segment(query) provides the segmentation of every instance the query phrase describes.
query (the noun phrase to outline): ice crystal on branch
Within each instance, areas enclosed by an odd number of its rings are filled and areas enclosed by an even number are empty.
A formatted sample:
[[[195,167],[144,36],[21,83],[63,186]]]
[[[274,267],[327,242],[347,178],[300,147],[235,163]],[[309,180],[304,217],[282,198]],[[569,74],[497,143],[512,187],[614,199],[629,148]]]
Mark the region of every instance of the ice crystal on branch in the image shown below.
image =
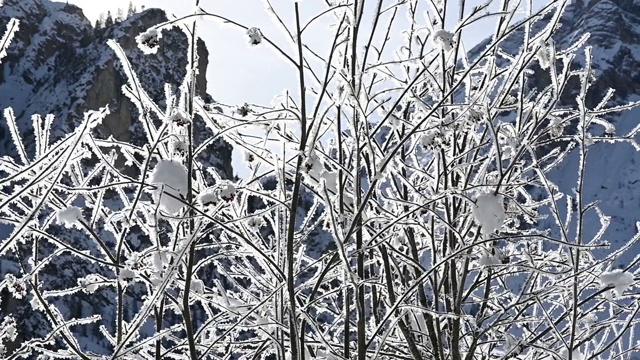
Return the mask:
[[[446,52],[448,52],[452,50],[455,44],[454,41],[454,34],[443,29],[440,29],[433,32],[432,36],[432,40],[434,43],[436,45]]]
[[[7,28],[4,34],[0,40],[0,63],[2,63],[2,59],[7,55],[6,51],[10,44],[12,39],[19,28],[19,19],[11,19],[7,25]]]

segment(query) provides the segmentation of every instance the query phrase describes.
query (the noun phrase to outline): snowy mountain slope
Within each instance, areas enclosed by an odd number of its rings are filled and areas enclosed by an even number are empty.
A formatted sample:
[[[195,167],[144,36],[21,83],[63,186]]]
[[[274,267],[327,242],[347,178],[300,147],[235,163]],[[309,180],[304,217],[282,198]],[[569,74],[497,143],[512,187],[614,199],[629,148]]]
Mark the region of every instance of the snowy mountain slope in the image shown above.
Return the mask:
[[[553,38],[557,52],[568,48],[580,40],[588,32],[590,36],[584,45],[592,47],[592,66],[595,78],[586,99],[587,107],[594,108],[601,100],[609,88],[617,90],[606,106],[622,105],[640,99],[640,2],[625,0],[575,0],[566,9],[560,21],[561,27]],[[610,251],[626,243],[636,232],[636,222],[640,220],[640,172],[636,165],[640,160],[640,155],[630,143],[597,143],[588,148],[585,189],[586,202],[598,201],[604,214],[611,217],[610,227],[603,238],[612,244]],[[572,194],[577,184],[578,164],[578,155],[575,151],[551,173],[551,179],[564,194]],[[606,120],[611,121],[616,127],[615,135],[625,135],[640,123],[640,107],[622,113],[606,115]],[[502,49],[508,53],[516,53],[522,45],[523,32],[516,31],[502,43]],[[536,65],[534,75],[528,79],[530,86],[540,89],[549,84],[549,75]],[[573,86],[566,89],[562,99],[566,106],[576,106],[575,98],[578,93],[578,82],[574,81]],[[593,212],[589,216],[587,234],[595,234],[600,224]],[[636,254],[640,252],[640,246],[633,249],[614,266],[628,265]],[[489,38],[470,51],[471,58],[478,55],[490,42]],[[552,228],[549,217],[538,224],[543,228]],[[542,30],[545,20],[535,24],[533,34]],[[575,59],[576,67],[584,65],[584,56]]]
[[[587,106],[593,109],[610,87],[617,91],[607,105],[619,105],[640,99],[640,6],[638,2],[622,0],[608,0],[596,1],[576,0],[563,16],[562,28],[555,38],[557,48],[567,48],[587,31],[591,34],[585,45],[593,47],[593,66],[596,78],[587,101]],[[585,198],[586,202],[597,201],[604,214],[611,217],[610,225],[603,238],[613,245],[608,251],[619,248],[637,233],[636,222],[640,221],[640,171],[636,164],[640,163],[640,153],[630,144],[597,143],[589,147],[586,167]],[[552,179],[563,193],[571,193],[577,182],[578,157],[575,151],[562,165],[552,173]],[[615,126],[617,135],[626,134],[640,123],[640,107],[622,113],[606,116]],[[627,266],[640,251],[640,246],[635,246],[615,266]],[[600,224],[595,214],[591,212],[587,234],[595,234]],[[567,102],[572,101],[572,96],[567,96]],[[640,137],[636,136],[636,141],[640,141]]]

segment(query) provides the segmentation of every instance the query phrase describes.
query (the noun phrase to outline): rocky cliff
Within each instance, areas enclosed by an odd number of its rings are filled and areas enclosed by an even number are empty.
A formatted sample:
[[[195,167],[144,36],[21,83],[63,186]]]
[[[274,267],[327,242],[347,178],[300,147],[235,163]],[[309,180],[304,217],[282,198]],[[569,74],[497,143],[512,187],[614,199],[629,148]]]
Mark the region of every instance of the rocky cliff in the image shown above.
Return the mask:
[[[137,120],[137,114],[129,99],[122,95],[121,88],[126,81],[122,67],[114,53],[106,44],[107,39],[114,39],[124,48],[141,82],[155,101],[164,105],[164,83],[171,84],[175,91],[181,83],[186,71],[187,55],[185,34],[177,30],[164,34],[158,54],[144,55],[136,46],[135,37],[148,28],[167,19],[165,13],[158,9],[148,9],[108,28],[95,31],[78,6],[44,0],[7,0],[0,10],[0,28],[4,28],[11,17],[21,20],[20,29],[8,50],[8,55],[3,61],[0,73],[0,108],[13,107],[23,134],[29,136],[30,117],[34,114],[54,114],[56,118],[52,134],[58,136],[65,133],[81,119],[85,111],[109,106],[111,114],[106,118],[100,131],[105,138],[111,136],[120,141],[137,141],[136,136],[143,136]],[[231,158],[231,147],[224,143],[220,142],[212,146],[214,156],[208,158],[224,177],[232,177]],[[208,61],[208,52],[203,42],[199,40],[198,49],[200,61],[197,88],[201,96],[206,98],[206,73]],[[7,146],[8,132],[3,126],[0,130],[0,156],[9,153],[11,146]]]

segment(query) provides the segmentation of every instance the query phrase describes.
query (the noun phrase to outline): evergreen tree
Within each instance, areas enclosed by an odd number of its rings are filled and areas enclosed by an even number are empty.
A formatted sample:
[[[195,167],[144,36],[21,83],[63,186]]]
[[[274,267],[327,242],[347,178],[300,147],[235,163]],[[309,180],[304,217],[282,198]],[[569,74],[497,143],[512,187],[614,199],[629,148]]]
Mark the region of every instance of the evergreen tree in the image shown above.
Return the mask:
[[[116,13],[115,22],[116,23],[122,22],[125,18],[124,17],[124,12],[122,8],[118,8]]]
[[[114,24],[114,21],[110,11],[108,11],[106,17],[105,21],[104,22],[104,28],[108,28]]]
[[[127,18],[130,17],[136,13],[136,8],[134,6],[132,1],[130,1],[128,8],[127,14]]]
[[[104,13],[101,13],[99,17],[96,21],[94,26],[94,30],[97,31],[98,31],[104,28],[105,21],[105,17]]]

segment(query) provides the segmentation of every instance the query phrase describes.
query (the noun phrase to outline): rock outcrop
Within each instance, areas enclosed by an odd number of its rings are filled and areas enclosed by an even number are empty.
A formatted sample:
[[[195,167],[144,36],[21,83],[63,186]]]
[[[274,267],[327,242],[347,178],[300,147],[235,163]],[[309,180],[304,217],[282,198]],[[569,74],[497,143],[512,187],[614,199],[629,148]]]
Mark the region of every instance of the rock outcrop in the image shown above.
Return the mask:
[[[164,105],[164,85],[168,83],[176,90],[184,78],[187,64],[187,42],[184,34],[177,30],[164,32],[157,54],[145,55],[137,48],[135,37],[150,27],[167,20],[165,12],[158,9],[148,9],[112,26],[98,30],[94,29],[79,7],[70,4],[58,3],[47,0],[6,0],[0,10],[0,28],[4,28],[10,17],[21,20],[20,29],[8,50],[8,56],[4,59],[0,73],[0,108],[13,107],[21,130],[28,138],[31,115],[53,113],[56,117],[52,134],[58,137],[73,128],[86,111],[109,106],[111,114],[105,119],[100,130],[105,138],[111,136],[120,141],[135,141],[142,134],[137,118],[137,111],[128,98],[122,94],[121,88],[126,82],[122,66],[106,43],[108,39],[115,39],[124,49],[142,84],[156,102]],[[209,158],[223,177],[232,177],[231,150],[229,145],[221,141],[211,146],[214,157]],[[199,70],[196,85],[198,94],[206,99],[206,70],[208,63],[208,52],[203,42],[198,40]],[[0,155],[11,153],[7,130],[0,128]]]

